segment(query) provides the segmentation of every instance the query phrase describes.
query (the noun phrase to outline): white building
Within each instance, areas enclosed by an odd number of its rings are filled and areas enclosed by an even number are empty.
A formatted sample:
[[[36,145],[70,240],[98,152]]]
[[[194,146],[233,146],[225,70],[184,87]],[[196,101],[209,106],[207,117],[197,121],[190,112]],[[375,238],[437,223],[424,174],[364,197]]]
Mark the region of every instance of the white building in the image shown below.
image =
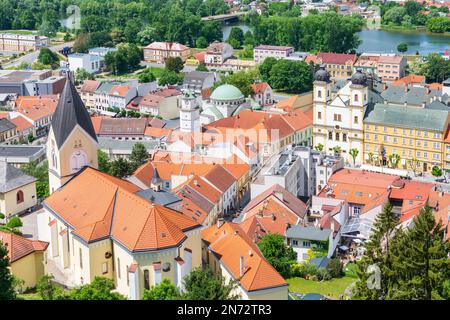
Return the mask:
[[[187,132],[200,132],[200,114],[201,96],[194,93],[190,90],[184,92],[181,100],[180,117],[180,131]]]
[[[351,79],[335,94],[332,93],[332,84],[329,73],[322,67],[315,75],[313,103],[314,107],[313,122],[313,139],[315,146],[320,144],[324,146],[324,151],[328,153],[341,153],[345,160],[351,163],[352,159],[348,152],[355,147],[360,152],[355,160],[357,164],[362,163],[363,152],[363,118],[369,102],[369,93],[366,75],[359,71],[354,74]]]
[[[75,53],[68,56],[69,70],[75,73],[79,69],[85,69],[88,73],[92,74],[100,72],[104,67],[104,57],[96,55],[87,54],[79,53]]]
[[[279,184],[293,194],[300,197],[309,197],[317,194],[320,190],[317,186],[319,183],[323,187],[332,173],[339,169],[344,167],[344,163],[343,158],[334,156],[328,156],[307,147],[300,146],[292,147],[290,146],[280,154],[273,157],[260,171],[258,175],[251,185],[251,198],[255,197],[275,184]]]
[[[216,42],[211,43],[206,50],[205,59],[205,65],[209,68],[221,67],[224,62],[233,55],[233,50],[232,46],[227,43],[215,41]]]

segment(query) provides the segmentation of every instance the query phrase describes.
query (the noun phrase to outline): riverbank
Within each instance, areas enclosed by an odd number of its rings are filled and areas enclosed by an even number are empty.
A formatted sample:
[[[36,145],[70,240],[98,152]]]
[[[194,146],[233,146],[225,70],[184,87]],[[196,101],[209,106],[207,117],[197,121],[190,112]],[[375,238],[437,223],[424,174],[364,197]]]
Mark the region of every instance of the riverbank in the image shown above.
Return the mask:
[[[450,32],[439,33],[431,32],[428,31],[425,26],[420,26],[408,27],[392,25],[382,25],[380,30],[387,31],[399,32],[412,33],[416,33],[418,32],[427,34],[431,36],[441,36],[450,37]]]

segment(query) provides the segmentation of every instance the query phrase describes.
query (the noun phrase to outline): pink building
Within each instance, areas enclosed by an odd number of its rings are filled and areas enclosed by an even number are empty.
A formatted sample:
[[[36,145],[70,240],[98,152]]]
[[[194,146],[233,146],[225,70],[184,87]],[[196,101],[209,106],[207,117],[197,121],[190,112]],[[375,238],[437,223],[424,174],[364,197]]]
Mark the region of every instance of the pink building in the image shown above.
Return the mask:
[[[405,76],[405,71],[407,64],[407,59],[402,56],[395,55],[397,56],[380,56],[378,61],[378,65],[377,72],[379,77],[384,81],[394,81],[399,79]]]
[[[254,48],[254,61],[258,63],[264,61],[264,59],[268,57],[272,57],[278,59],[286,58],[294,52],[294,48],[293,47],[283,46],[261,45],[259,46]]]

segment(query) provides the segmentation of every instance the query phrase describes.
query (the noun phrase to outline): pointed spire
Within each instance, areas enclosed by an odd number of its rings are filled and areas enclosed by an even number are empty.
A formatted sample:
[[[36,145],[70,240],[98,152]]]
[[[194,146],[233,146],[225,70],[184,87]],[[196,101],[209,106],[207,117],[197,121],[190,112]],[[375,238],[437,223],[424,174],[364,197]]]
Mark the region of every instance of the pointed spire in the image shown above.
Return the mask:
[[[82,128],[97,142],[97,138],[90,117],[74,85],[67,74],[64,88],[62,92],[55,112],[52,119],[52,127],[58,148],[62,145],[73,130],[77,124]]]

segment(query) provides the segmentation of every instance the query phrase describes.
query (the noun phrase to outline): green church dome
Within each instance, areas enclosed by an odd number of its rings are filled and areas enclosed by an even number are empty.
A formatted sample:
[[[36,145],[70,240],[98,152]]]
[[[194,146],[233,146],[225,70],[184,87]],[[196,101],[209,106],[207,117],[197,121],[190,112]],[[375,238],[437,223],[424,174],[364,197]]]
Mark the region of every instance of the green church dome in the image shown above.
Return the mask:
[[[234,100],[238,100],[244,98],[244,96],[240,90],[236,87],[232,85],[226,84],[225,84],[216,88],[213,92],[210,97],[210,99],[214,100],[225,101]]]

